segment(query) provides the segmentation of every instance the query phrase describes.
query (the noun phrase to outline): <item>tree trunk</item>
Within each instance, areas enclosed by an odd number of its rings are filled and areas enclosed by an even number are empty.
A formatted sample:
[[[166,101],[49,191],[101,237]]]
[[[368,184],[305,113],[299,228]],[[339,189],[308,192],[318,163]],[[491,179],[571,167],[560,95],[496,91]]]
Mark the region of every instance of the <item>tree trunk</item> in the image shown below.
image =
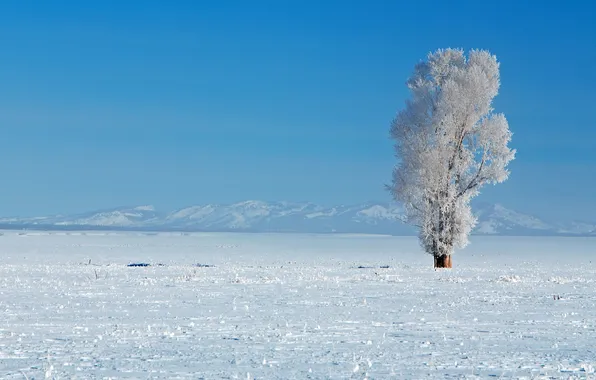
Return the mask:
[[[434,256],[434,268],[452,268],[452,262],[451,255],[444,255],[440,256]]]

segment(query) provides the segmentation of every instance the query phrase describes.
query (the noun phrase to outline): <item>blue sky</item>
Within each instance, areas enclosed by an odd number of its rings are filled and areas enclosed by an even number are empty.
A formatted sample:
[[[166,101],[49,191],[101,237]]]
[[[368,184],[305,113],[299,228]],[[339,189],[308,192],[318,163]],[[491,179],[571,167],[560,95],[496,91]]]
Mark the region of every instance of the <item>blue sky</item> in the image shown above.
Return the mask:
[[[596,6],[586,1],[548,2],[528,1],[470,2],[322,1],[9,1],[0,3],[0,215],[28,215],[75,212],[122,205],[153,204],[166,210],[198,203],[231,202],[248,199],[307,201],[332,204],[391,199],[382,186],[390,181],[394,157],[388,134],[389,123],[408,95],[405,82],[415,63],[437,47],[487,48],[501,60],[502,88],[494,106],[506,115],[514,135],[512,144],[518,151],[509,182],[485,189],[479,199],[549,218],[596,220],[596,98],[594,91],[596,80]]]

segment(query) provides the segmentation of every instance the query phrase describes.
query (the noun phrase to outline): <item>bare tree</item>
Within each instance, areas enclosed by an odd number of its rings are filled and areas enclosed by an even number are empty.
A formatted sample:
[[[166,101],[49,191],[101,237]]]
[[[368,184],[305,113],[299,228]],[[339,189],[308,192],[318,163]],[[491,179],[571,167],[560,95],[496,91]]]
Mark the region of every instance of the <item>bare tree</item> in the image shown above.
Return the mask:
[[[451,267],[451,256],[456,248],[464,248],[468,243],[468,237],[476,222],[471,210],[470,201],[483,185],[503,182],[510,176],[506,166],[515,157],[515,151],[508,147],[511,135],[505,115],[493,113],[492,100],[497,95],[500,84],[499,65],[495,56],[484,50],[472,50],[467,58],[461,49],[442,49],[428,55],[427,60],[416,65],[413,73],[407,82],[411,96],[406,102],[405,108],[398,113],[391,126],[391,136],[395,141],[395,151],[398,162],[393,171],[393,181],[390,189],[395,199],[404,205],[407,222],[418,227],[420,242],[425,251],[435,257],[435,267]]]

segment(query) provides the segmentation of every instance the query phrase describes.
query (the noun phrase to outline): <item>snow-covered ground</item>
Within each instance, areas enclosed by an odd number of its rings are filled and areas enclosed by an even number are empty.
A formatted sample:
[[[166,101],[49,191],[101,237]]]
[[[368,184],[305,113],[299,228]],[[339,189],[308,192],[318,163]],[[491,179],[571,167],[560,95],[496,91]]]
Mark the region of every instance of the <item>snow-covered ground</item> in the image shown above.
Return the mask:
[[[596,378],[596,238],[537,238],[476,237],[468,248],[454,257],[453,271],[433,271],[431,257],[421,254],[415,238],[359,235],[191,234],[5,232],[0,237],[0,379],[78,378],[203,379],[289,379],[408,378]],[[152,263],[150,267],[126,267],[131,262]]]

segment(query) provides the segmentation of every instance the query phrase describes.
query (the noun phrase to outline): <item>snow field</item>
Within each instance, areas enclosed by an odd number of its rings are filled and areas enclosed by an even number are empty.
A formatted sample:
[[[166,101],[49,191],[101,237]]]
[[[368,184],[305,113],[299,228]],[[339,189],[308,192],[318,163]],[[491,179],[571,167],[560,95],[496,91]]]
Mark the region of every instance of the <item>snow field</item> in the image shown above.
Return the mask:
[[[415,238],[356,235],[70,233],[4,232],[0,240],[0,379],[133,379],[247,379],[480,378],[596,378],[596,264],[596,238],[473,238],[471,246],[455,257],[453,271],[433,271],[431,257],[421,254]],[[130,262],[149,262],[151,267],[126,267]],[[215,267],[195,267],[199,263]]]

